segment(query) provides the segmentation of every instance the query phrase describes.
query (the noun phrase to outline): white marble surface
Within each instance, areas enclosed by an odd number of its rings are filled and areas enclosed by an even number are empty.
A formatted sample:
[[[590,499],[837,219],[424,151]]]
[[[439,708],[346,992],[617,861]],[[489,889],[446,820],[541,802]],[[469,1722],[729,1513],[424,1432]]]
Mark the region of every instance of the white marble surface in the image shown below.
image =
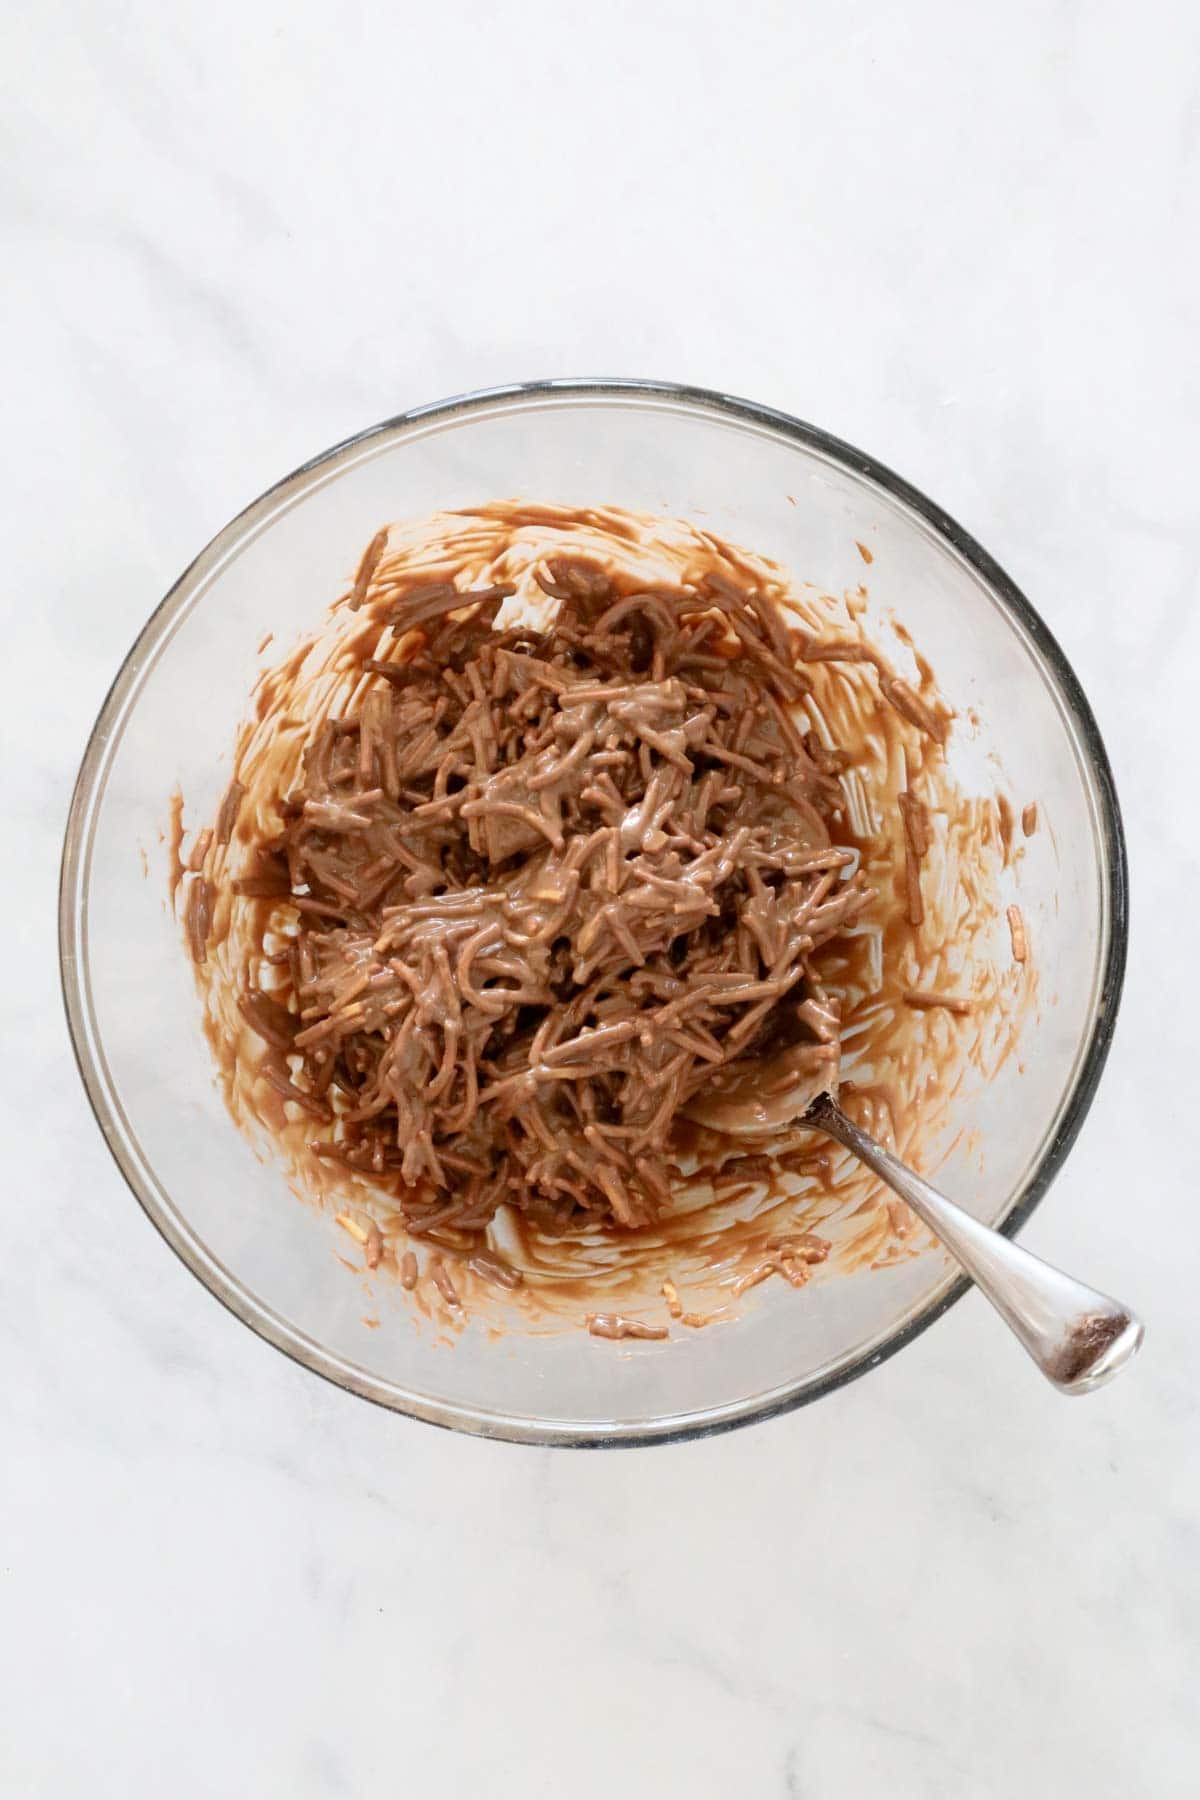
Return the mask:
[[[3,871],[9,1155],[1,1284],[0,1792],[24,1796],[480,1794],[758,1796],[1184,1796],[1200,1783],[1200,1490],[1194,1190],[1183,1163],[1194,1106],[1196,959],[1174,948],[1194,905],[1198,529],[1198,19],[1190,0],[1059,4],[656,4],[387,7],[44,2],[7,11],[4,64],[6,734],[4,794],[21,846]],[[248,498],[317,449],[403,406],[494,381],[570,372],[669,375],[775,402],[864,445],[939,498],[1010,568],[1067,646],[1105,727],[1126,809],[1136,890],[1127,999],[1101,1102],[1026,1241],[1139,1304],[1150,1326],[1141,1364],[1111,1391],[1067,1404],[1040,1383],[975,1296],[888,1366],[811,1410],[716,1442],[608,1456],[531,1451],[459,1439],[376,1411],[295,1368],[229,1317],[167,1252],[126,1192],[87,1113],[60,1016],[54,886],[68,791],[91,719],[130,640],[180,567]]]

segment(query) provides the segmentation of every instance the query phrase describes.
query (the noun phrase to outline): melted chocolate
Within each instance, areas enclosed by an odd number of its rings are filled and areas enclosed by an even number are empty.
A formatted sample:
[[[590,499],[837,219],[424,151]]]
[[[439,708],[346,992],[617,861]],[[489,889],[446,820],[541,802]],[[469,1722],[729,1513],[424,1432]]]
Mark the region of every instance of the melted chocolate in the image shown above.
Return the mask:
[[[210,841],[201,860],[211,895],[205,954],[196,974],[223,1089],[236,1121],[286,1158],[301,1193],[353,1200],[380,1233],[379,1267],[417,1283],[412,1243],[432,1242],[438,1263],[419,1279],[421,1304],[460,1306],[537,1331],[577,1327],[586,1315],[654,1305],[669,1319],[661,1284],[670,1279],[685,1324],[699,1324],[761,1269],[801,1285],[811,1265],[779,1249],[808,1233],[829,1249],[818,1274],[891,1263],[928,1247],[928,1235],[889,1205],[868,1173],[800,1128],[769,1119],[763,1151],[748,1162],[745,1143],[679,1119],[670,1134],[671,1207],[620,1234],[595,1218],[553,1231],[503,1205],[486,1228],[486,1247],[449,1224],[417,1232],[381,1171],[312,1151],[314,1094],[298,1099],[284,1051],[261,1026],[279,1018],[247,1006],[279,1005],[299,918],[289,924],[258,850],[288,827],[284,800],[303,785],[305,755],[328,720],[357,716],[374,671],[394,657],[380,616],[422,588],[504,589],[502,625],[542,630],[551,609],[544,592],[549,557],[587,558],[625,585],[752,588],[780,611],[791,659],[809,690],[793,706],[808,757],[839,789],[828,831],[854,852],[874,898],[859,924],[825,951],[822,986],[839,1002],[846,1110],[916,1165],[925,1140],[950,1138],[954,1096],[970,1064],[989,1072],[1010,1053],[1036,985],[1031,971],[994,954],[1000,874],[1011,852],[1011,821],[993,800],[965,799],[950,776],[943,751],[951,720],[928,667],[897,630],[901,672],[863,635],[861,594],[839,599],[790,586],[779,568],[683,523],[619,513],[499,503],[390,530],[386,549],[332,610],[328,623],[261,676],[234,761],[238,821],[228,844]],[[904,995],[948,995],[971,1005],[969,1021],[942,1006],[906,1006]],[[496,1278],[498,1268],[523,1278],[511,1289]]]

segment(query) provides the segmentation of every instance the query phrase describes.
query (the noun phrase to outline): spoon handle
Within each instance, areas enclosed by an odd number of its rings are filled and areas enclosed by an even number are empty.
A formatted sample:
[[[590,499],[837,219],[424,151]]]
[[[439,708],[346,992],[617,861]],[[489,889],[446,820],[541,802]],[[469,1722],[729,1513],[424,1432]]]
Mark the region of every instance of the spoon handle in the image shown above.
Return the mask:
[[[1127,1307],[1071,1278],[975,1218],[941,1194],[853,1122],[828,1094],[821,1094],[808,1109],[803,1119],[848,1149],[910,1205],[997,1309],[1047,1378],[1063,1393],[1082,1394],[1107,1382],[1134,1356],[1143,1338],[1143,1325]]]

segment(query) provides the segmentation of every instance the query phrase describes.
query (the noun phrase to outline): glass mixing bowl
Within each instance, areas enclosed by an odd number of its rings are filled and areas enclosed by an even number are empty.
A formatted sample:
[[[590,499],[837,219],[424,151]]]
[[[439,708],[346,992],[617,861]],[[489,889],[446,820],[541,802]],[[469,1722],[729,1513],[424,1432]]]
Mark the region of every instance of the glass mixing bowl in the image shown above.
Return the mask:
[[[301,1363],[358,1394],[431,1422],[516,1441],[593,1445],[665,1441],[748,1422],[816,1398],[876,1365],[930,1325],[966,1288],[940,1253],[810,1286],[799,1296],[777,1281],[755,1290],[738,1322],[659,1343],[602,1344],[582,1330],[549,1337],[468,1329],[450,1346],[415,1325],[400,1296],[372,1305],[330,1252],[347,1247],[327,1211],[301,1204],[233,1126],[216,1089],[189,967],[166,898],[168,797],[181,787],[192,820],[211,819],[268,631],[278,653],[317,622],[381,522],[511,496],[690,517],[834,593],[865,579],[856,539],[872,546],[871,604],[893,609],[930,660],[951,705],[979,716],[972,746],[976,770],[1002,768],[1009,792],[1038,798],[1043,824],[1022,861],[1021,899],[1042,973],[1040,1016],[996,1076],[963,1099],[963,1139],[938,1166],[939,1183],[981,1217],[1014,1233],[1058,1172],[1092,1100],[1113,1028],[1126,948],[1126,865],[1117,799],[1097,727],[1077,680],[1044,623],[990,557],[941,510],[866,455],[791,417],[716,393],[636,381],[558,381],[496,390],[413,411],[347,441],[280,482],[214,538],[158,607],[120,670],[87,746],[70,813],[62,874],[60,936],[65,1000],[78,1061],[97,1118],[125,1178],[156,1227],[199,1279],[247,1325]]]

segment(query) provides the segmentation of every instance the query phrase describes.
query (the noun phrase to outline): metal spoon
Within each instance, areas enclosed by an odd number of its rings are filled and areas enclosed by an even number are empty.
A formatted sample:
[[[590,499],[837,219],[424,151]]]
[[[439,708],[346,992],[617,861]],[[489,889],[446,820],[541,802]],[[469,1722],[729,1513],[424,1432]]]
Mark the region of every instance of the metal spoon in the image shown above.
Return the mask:
[[[1069,1277],[979,1221],[937,1191],[847,1117],[828,1092],[823,1092],[803,1111],[803,1122],[825,1133],[854,1154],[912,1208],[996,1308],[1043,1373],[1062,1393],[1083,1394],[1105,1384],[1131,1360],[1143,1340],[1143,1325],[1127,1307]]]

